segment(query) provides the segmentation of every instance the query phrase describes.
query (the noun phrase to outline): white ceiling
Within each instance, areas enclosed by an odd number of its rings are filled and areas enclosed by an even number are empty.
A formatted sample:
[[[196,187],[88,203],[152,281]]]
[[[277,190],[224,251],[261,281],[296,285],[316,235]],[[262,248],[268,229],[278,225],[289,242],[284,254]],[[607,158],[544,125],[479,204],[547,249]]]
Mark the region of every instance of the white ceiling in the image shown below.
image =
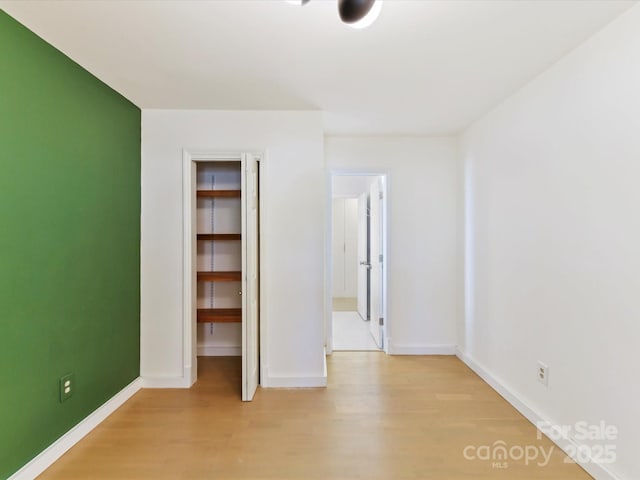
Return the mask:
[[[525,1],[463,1],[385,0],[379,20],[367,30],[355,30],[340,23],[337,13],[337,0],[313,0],[302,8],[280,0],[153,1],[54,0],[0,1],[1,8],[142,108],[211,109],[318,109],[325,112],[326,131],[330,134],[419,134],[442,135],[459,131],[633,5],[632,1],[603,0]]]

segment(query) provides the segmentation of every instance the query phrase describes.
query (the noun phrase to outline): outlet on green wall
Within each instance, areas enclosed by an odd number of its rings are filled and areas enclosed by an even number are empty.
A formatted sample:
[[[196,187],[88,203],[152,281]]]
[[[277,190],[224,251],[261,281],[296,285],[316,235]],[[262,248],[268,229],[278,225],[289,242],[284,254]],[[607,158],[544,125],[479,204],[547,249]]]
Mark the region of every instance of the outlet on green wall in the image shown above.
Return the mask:
[[[0,449],[0,479],[8,477],[137,377],[139,376],[140,119],[138,108],[0,10]],[[73,371],[73,395],[60,403],[60,378]]]

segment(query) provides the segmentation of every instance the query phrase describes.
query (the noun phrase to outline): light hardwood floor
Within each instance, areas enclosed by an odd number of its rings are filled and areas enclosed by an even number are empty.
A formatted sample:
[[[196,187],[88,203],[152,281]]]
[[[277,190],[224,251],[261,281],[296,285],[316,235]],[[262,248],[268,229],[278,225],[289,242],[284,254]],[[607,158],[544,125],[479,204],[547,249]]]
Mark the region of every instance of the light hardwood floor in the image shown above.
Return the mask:
[[[340,312],[357,311],[357,298],[345,297],[334,297],[332,300],[332,311],[336,312]]]
[[[201,358],[199,382],[191,390],[143,390],[138,393],[44,473],[40,479],[209,479],[213,480],[258,479],[298,480],[312,479],[457,480],[461,479],[570,480],[592,478],[576,465],[563,463],[564,455],[556,448],[548,466],[525,465],[523,461],[509,461],[506,469],[493,468],[490,461],[464,460],[463,449],[468,445],[492,445],[501,439],[509,446],[537,445],[548,449],[553,446],[548,439],[536,440],[536,429],[487,385],[454,357],[433,357],[387,356],[379,352],[337,353],[328,358],[329,386],[325,389],[272,390],[259,388],[253,403],[241,403],[239,392],[240,368],[239,358]]]

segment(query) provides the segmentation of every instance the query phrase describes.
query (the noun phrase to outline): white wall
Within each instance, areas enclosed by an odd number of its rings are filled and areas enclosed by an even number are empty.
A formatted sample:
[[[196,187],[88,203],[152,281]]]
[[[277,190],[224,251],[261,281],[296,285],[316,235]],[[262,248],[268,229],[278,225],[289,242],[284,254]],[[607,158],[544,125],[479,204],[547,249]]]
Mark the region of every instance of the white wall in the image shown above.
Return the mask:
[[[365,173],[388,173],[388,337],[391,353],[452,353],[456,342],[456,186],[457,182],[456,143],[454,138],[382,137],[327,137],[325,141],[325,155],[328,169],[335,171],[359,171]]]
[[[320,112],[251,112],[142,110],[141,319],[141,375],[153,385],[172,384],[184,375],[182,327],[183,254],[182,235],[182,149],[255,150],[267,151],[261,186],[263,200],[261,241],[264,270],[261,298],[267,314],[262,318],[266,361],[263,365],[263,384],[270,386],[322,385],[326,380],[324,369],[323,296],[325,195],[322,118]]]
[[[362,193],[369,191],[371,180],[371,176],[349,175],[337,175],[332,178],[332,194],[333,198],[343,198],[341,197],[355,198],[359,197]]]
[[[344,297],[351,298],[356,298],[358,285],[357,278],[359,261],[358,258],[358,198],[346,198],[341,200],[344,202],[344,223],[345,231],[344,246],[345,284]]]
[[[345,271],[345,198],[333,198],[332,201],[332,291],[332,298],[344,297],[346,288],[345,281],[346,272]]]
[[[573,425],[578,421],[596,423],[603,420],[618,427],[617,462],[608,467],[612,476],[597,468],[598,478],[639,479],[638,452],[640,448],[640,282],[640,103],[640,6],[636,6],[468,129],[462,137],[461,150],[465,173],[466,204],[466,307],[461,342],[461,350],[540,416],[559,424]],[[548,389],[536,381],[536,362],[541,360],[550,366]]]

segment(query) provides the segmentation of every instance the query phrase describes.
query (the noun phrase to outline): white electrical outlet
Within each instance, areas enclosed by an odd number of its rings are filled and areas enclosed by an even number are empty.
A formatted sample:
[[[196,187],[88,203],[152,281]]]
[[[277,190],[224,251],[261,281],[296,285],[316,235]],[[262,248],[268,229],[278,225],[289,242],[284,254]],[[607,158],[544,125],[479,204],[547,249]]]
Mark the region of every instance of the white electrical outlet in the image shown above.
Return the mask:
[[[59,388],[60,402],[63,402],[67,400],[72,396],[75,389],[75,377],[73,373],[68,373],[70,374],[65,375],[59,379]]]
[[[549,368],[547,365],[540,361],[538,361],[537,372],[537,378],[539,382],[548,387]]]

